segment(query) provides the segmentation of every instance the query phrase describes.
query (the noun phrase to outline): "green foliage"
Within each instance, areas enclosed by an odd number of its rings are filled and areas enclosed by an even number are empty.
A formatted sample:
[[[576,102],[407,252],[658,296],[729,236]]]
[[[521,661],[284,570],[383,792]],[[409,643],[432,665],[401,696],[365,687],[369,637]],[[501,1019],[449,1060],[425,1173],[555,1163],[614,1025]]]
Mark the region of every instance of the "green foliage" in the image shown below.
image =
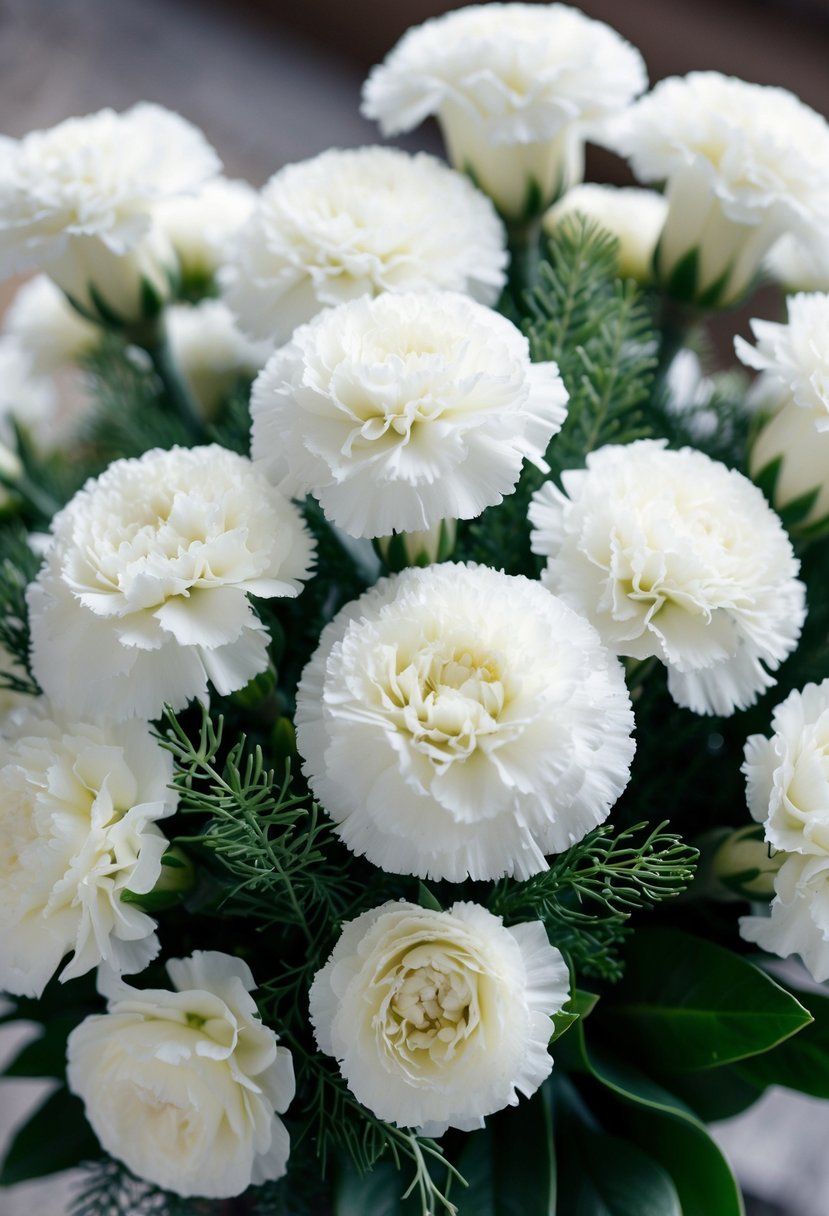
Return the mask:
[[[7,1151],[0,1170],[0,1187],[12,1186],[24,1181],[45,1176],[71,1167],[84,1158],[100,1152],[96,1138],[86,1120],[82,1102],[68,1091],[64,1085],[47,1098],[15,1135]]]
[[[0,672],[0,687],[26,694],[38,695],[39,688],[30,673],[30,635],[25,593],[28,584],[35,577],[41,561],[31,549],[24,527],[16,520],[0,526],[0,644],[8,653],[16,665],[14,671],[4,667]]]
[[[643,822],[616,832],[610,823],[596,828],[580,842],[551,860],[549,869],[519,884],[505,878],[496,885],[489,900],[490,909],[510,924],[535,918],[543,921],[551,941],[565,951],[584,974],[613,980],[621,974],[619,950],[625,937],[626,923],[634,912],[648,908],[685,890],[693,875],[698,851],[667,830],[664,822],[653,829]]]

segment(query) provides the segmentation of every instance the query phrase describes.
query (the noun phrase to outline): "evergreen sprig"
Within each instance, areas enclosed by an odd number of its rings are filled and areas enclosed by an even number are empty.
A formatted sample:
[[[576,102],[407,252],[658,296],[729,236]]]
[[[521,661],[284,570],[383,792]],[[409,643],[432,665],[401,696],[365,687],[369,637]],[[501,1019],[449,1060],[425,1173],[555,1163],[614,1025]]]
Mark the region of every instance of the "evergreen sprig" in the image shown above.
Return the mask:
[[[586,973],[597,973],[610,980],[619,976],[616,948],[625,939],[626,923],[634,913],[681,894],[694,875],[698,851],[676,834],[666,831],[667,821],[652,828],[644,821],[614,833],[613,825],[602,825],[552,860],[549,869],[519,884],[503,878],[495,887],[489,901],[490,909],[510,924],[533,919],[543,920],[552,941],[568,953]]]
[[[41,561],[30,547],[24,527],[19,522],[11,522],[0,529],[0,644],[16,665],[13,671],[0,664],[0,687],[30,695],[37,695],[40,690],[30,671],[30,635],[25,594],[27,586],[35,576]]]

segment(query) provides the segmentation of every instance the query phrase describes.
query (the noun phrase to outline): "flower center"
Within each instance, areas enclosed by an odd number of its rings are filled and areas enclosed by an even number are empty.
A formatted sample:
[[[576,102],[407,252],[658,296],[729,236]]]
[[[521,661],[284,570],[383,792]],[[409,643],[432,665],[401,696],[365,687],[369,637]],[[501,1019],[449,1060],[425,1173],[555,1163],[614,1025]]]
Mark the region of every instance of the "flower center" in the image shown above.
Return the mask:
[[[467,1036],[470,1028],[470,1009],[474,996],[467,977],[455,971],[443,970],[437,963],[428,963],[408,971],[404,961],[397,978],[394,994],[389,1006],[387,1033],[392,1042],[411,1051],[438,1051],[452,1054]]]
[[[388,694],[397,711],[397,726],[410,735],[415,746],[436,761],[444,763],[469,756],[479,745],[480,739],[497,731],[499,718],[507,699],[496,658],[491,655],[477,656],[468,650],[457,648],[447,656],[432,648],[418,654],[396,674]]]

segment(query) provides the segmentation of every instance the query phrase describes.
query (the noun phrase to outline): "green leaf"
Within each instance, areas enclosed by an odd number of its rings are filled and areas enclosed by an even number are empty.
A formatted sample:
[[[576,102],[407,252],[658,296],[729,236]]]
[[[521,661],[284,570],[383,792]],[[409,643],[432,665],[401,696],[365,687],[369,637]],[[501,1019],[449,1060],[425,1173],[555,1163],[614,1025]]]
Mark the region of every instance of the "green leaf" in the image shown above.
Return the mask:
[[[596,1015],[610,1039],[622,1045],[627,1057],[632,1051],[660,1071],[712,1068],[770,1050],[811,1022],[810,1013],[788,992],[747,960],[710,942],[670,928],[641,929],[632,940],[626,958],[626,971],[623,979]]]
[[[69,1033],[79,1024],[80,1016],[76,1013],[53,1018],[45,1026],[42,1034],[32,1041],[26,1044],[2,1072],[3,1077],[51,1078],[64,1079],[66,1067],[66,1044]]]
[[[558,1195],[559,1210],[569,1216],[683,1216],[678,1194],[669,1174],[645,1152],[630,1142],[602,1131],[574,1094],[574,1100],[562,1101],[560,1118],[556,1118],[558,1155],[562,1164]],[[559,1086],[556,1092],[562,1096],[568,1091]]]
[[[458,1209],[458,1216],[556,1216],[556,1174],[549,1093],[543,1088],[531,1097],[488,1118],[486,1129],[469,1134],[457,1167],[468,1183],[468,1188],[452,1195]]]
[[[678,260],[671,271],[664,289],[669,296],[684,301],[693,301],[696,295],[698,276],[699,252],[696,246],[691,249]]]
[[[365,1175],[360,1175],[350,1163],[344,1162],[338,1173],[333,1200],[334,1216],[388,1216],[400,1216],[401,1206],[401,1193],[404,1188],[402,1173],[390,1162],[381,1162]]]
[[[440,903],[428,887],[421,881],[418,884],[418,889],[417,902],[421,908],[438,912],[442,912],[443,910]]]
[[[795,1036],[788,1039],[770,1052],[747,1059],[735,1066],[738,1074],[744,1081],[763,1089],[769,1085],[778,1084],[820,1098],[829,1099],[829,998],[810,992],[799,994],[813,1016],[814,1021]]]
[[[667,1088],[687,1105],[705,1123],[734,1117],[747,1109],[762,1096],[763,1088],[741,1073],[742,1064],[734,1064],[696,1072],[677,1072],[670,1076],[666,1073],[662,1078]],[[765,1060],[766,1055],[751,1058]]]
[[[573,989],[572,994],[559,1013],[553,1015],[552,1020],[554,1029],[550,1039],[551,1044],[561,1037],[576,1021],[589,1015],[599,999],[598,995],[584,990]]]
[[[19,1131],[12,1141],[0,1171],[0,1187],[11,1186],[26,1180],[42,1177],[78,1165],[82,1160],[93,1159],[101,1156],[101,1148],[86,1120],[82,1102],[62,1086],[52,1094]]]

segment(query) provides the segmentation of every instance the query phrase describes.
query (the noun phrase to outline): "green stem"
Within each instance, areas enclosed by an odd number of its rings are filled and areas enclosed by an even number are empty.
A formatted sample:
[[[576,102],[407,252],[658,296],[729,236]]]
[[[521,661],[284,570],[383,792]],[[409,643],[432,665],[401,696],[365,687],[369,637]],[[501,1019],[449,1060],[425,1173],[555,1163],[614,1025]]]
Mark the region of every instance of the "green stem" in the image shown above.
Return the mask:
[[[124,331],[127,340],[145,351],[151,360],[154,372],[161,382],[164,400],[173,413],[179,418],[195,443],[203,443],[206,437],[203,417],[183,377],[172,352],[163,318],[159,317]]]
[[[510,254],[510,263],[508,285],[518,301],[526,291],[532,289],[537,283],[541,259],[540,254],[541,222],[540,216],[524,221],[507,221],[508,246]]]
[[[661,339],[656,374],[657,383],[664,381],[676,356],[686,343],[691,332],[699,322],[703,314],[700,310],[663,295],[660,308],[659,325]]]

